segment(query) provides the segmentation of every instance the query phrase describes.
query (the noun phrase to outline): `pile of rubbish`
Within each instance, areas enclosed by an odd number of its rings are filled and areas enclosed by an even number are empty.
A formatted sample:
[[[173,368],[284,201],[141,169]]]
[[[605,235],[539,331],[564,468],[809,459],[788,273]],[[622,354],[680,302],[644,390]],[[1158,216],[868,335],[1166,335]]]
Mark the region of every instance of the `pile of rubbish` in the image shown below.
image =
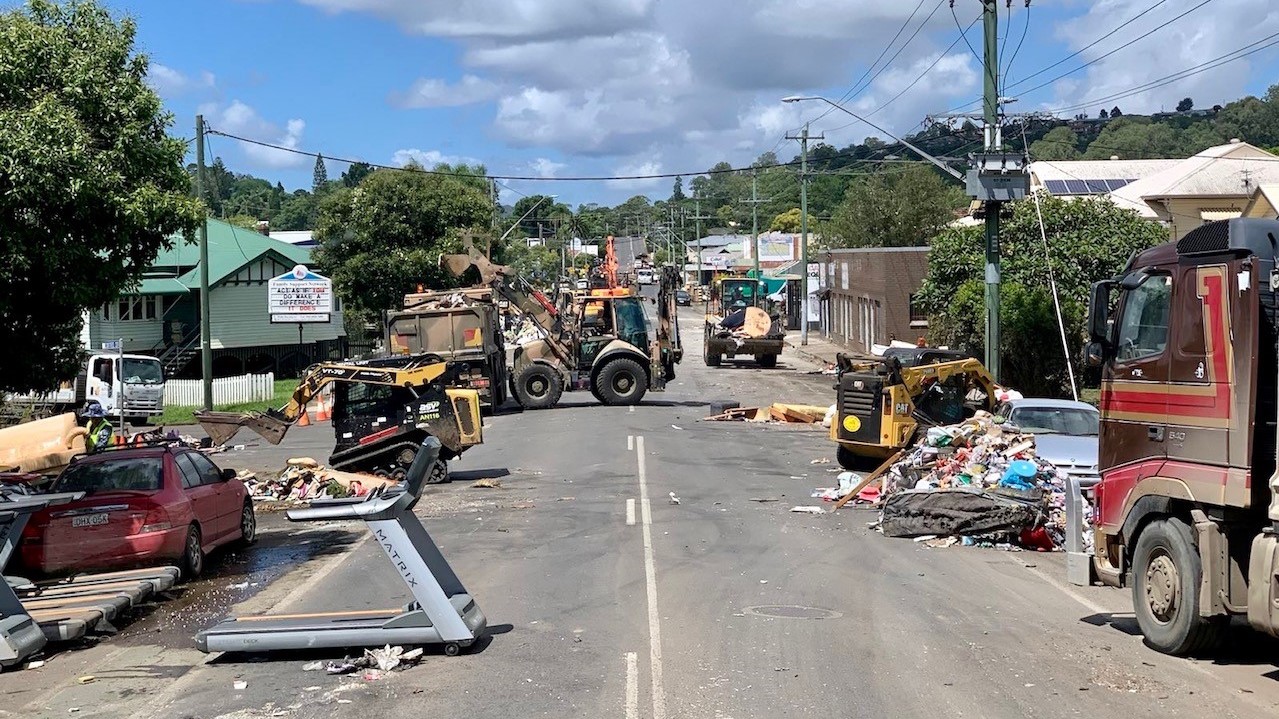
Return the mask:
[[[924,439],[896,462],[883,474],[876,502],[881,509],[879,528],[886,536],[923,538],[942,547],[957,544],[1050,550],[1064,547],[1068,527],[1066,517],[1066,473],[1036,455],[1034,436],[1001,428],[988,413],[982,412],[960,424],[929,428]],[[1092,511],[1085,498],[1081,521],[1085,529],[1090,525]],[[1091,541],[1091,533],[1084,531],[1085,542]]]
[[[380,487],[396,484],[396,480],[373,475],[350,473],[326,468],[308,456],[288,459],[286,468],[276,476],[259,479],[255,474],[242,472],[241,477],[255,502],[284,502],[291,503],[304,502],[319,498],[339,498],[364,496]]]
[[[363,655],[359,657],[347,656],[340,660],[327,662],[317,661],[307,663],[302,667],[303,671],[317,671],[322,670],[331,675],[346,675],[363,671],[362,678],[367,681],[375,681],[391,671],[405,669],[418,663],[423,659],[424,649],[419,647],[407,651],[401,646],[393,646],[388,644],[381,648],[365,649]]]
[[[819,424],[824,427],[829,427],[835,413],[835,405],[827,406],[775,403],[767,406],[757,407],[730,407],[719,413],[703,418],[704,421],[729,421],[770,422],[792,424]]]
[[[712,335],[718,338],[725,338],[734,340],[739,348],[747,339],[755,339],[782,334],[777,321],[772,319],[766,311],[757,307],[747,307],[733,311],[722,317],[707,315],[706,320],[711,326]]]
[[[545,338],[545,333],[530,317],[524,317],[518,325],[513,325],[503,333],[506,344],[518,346],[537,341]]]

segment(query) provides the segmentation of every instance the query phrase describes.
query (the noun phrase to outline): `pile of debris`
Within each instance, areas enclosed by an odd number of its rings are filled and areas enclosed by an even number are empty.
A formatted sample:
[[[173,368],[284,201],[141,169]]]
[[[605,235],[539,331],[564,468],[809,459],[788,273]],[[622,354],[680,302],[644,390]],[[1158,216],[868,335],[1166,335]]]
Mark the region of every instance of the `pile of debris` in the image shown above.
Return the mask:
[[[546,338],[545,333],[532,319],[526,316],[522,318],[518,325],[513,324],[504,333],[504,338],[507,345],[520,346]]]
[[[726,338],[735,342],[739,348],[748,339],[756,339],[779,334],[777,322],[771,318],[767,312],[757,307],[746,307],[729,313],[723,317],[707,315],[705,320],[711,327],[711,333],[718,338]]]
[[[373,475],[344,472],[326,468],[310,457],[289,458],[286,468],[275,477],[259,478],[251,473],[241,473],[241,477],[255,502],[280,502],[293,503],[304,502],[319,498],[338,498],[364,496],[380,487],[396,484],[396,480]]]
[[[955,425],[929,428],[923,440],[904,454],[883,473],[877,503],[881,508],[879,528],[886,536],[922,538],[931,545],[949,546],[957,544],[1050,550],[1063,547],[1068,529],[1066,518],[1066,474],[1035,454],[1035,436],[1006,430],[994,422],[989,414],[981,411],[975,417]],[[1091,523],[1091,509],[1085,502],[1082,520],[1085,528]],[[1086,543],[1091,533],[1084,531]]]
[[[813,405],[775,403],[767,406],[757,407],[730,407],[721,412],[704,418],[704,421],[732,421],[769,422],[793,424],[820,424],[827,428],[835,411],[835,406],[826,407]]]

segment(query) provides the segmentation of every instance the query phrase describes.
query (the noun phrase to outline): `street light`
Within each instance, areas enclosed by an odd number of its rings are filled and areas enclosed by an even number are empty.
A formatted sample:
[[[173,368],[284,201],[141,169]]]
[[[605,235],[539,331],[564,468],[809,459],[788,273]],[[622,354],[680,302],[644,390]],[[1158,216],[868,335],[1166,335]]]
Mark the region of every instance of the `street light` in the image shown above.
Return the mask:
[[[822,101],[858,120],[866,124],[912,150],[941,169],[962,182],[966,181],[965,175],[948,166],[944,162],[905,140],[880,127],[864,117],[849,110],[842,105],[822,96],[802,96],[796,95],[783,98],[782,103],[794,103],[804,101]]]

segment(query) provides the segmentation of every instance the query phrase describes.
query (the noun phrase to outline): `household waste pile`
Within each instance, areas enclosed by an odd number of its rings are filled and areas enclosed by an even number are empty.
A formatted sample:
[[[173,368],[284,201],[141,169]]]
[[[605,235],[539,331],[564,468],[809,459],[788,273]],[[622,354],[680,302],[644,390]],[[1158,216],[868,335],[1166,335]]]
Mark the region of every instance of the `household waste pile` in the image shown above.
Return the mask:
[[[712,335],[718,338],[727,338],[733,340],[739,347],[748,339],[762,338],[776,333],[775,324],[766,311],[757,307],[748,307],[728,313],[723,318],[707,314],[707,321],[711,326]]]
[[[393,480],[372,475],[343,472],[326,468],[308,456],[288,459],[286,468],[276,476],[263,478],[252,475],[243,478],[251,496],[256,501],[303,502],[319,498],[338,498],[363,496],[380,487],[397,483]]]
[[[884,474],[878,503],[881,508],[880,530],[889,537],[929,537],[927,543],[943,546],[954,544],[1026,548],[1048,550],[1064,547],[1066,532],[1066,473],[1036,455],[1034,436],[996,425],[988,413],[982,412],[960,424],[929,428],[924,439]],[[1085,502],[1082,521],[1086,530],[1091,520],[1091,509]],[[1084,531],[1085,542],[1091,542],[1091,533]]]
[[[529,317],[524,317],[516,323],[512,323],[504,333],[505,344],[518,346],[544,339],[546,335],[540,327]]]

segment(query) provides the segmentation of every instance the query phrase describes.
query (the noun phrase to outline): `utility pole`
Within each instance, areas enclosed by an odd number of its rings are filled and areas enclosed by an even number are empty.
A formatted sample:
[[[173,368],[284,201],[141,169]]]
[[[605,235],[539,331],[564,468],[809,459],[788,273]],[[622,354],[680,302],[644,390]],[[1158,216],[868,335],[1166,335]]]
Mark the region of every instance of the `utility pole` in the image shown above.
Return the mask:
[[[204,143],[205,127],[203,115],[196,115],[196,158],[197,164],[196,183],[196,193],[201,205],[201,217],[197,232],[200,258],[200,331],[203,398],[204,410],[213,410],[213,402],[211,340],[209,258],[207,231],[207,214],[205,210],[203,181],[205,170]]]
[[[985,268],[986,340],[985,363],[987,369],[997,382],[1001,378],[1000,333],[1000,249],[999,238],[1001,201],[989,199],[985,205]],[[999,67],[998,50],[998,0],[982,0],[984,25],[984,57],[985,71],[983,107],[984,123],[984,147],[987,154],[1002,152],[1002,144],[999,111],[998,80]]]
[[[695,214],[693,218],[696,224],[696,246],[697,254],[695,275],[697,285],[701,287],[702,281],[702,225],[701,223],[703,219],[714,219],[710,216],[703,216],[700,211],[700,199],[695,198]]]
[[[760,258],[758,236],[759,232],[758,227],[758,204],[763,201],[758,199],[757,174],[753,169],[752,174],[752,198],[748,201],[752,206],[752,248],[751,253],[753,261],[755,276],[757,280],[761,279]]]
[[[801,306],[801,345],[808,345],[808,306],[809,298],[808,275],[808,228],[807,187],[809,181],[807,167],[808,141],[812,139],[824,139],[824,134],[814,137],[809,134],[809,124],[806,123],[800,136],[787,135],[786,139],[798,139],[801,144],[801,170],[800,174],[801,194]]]

